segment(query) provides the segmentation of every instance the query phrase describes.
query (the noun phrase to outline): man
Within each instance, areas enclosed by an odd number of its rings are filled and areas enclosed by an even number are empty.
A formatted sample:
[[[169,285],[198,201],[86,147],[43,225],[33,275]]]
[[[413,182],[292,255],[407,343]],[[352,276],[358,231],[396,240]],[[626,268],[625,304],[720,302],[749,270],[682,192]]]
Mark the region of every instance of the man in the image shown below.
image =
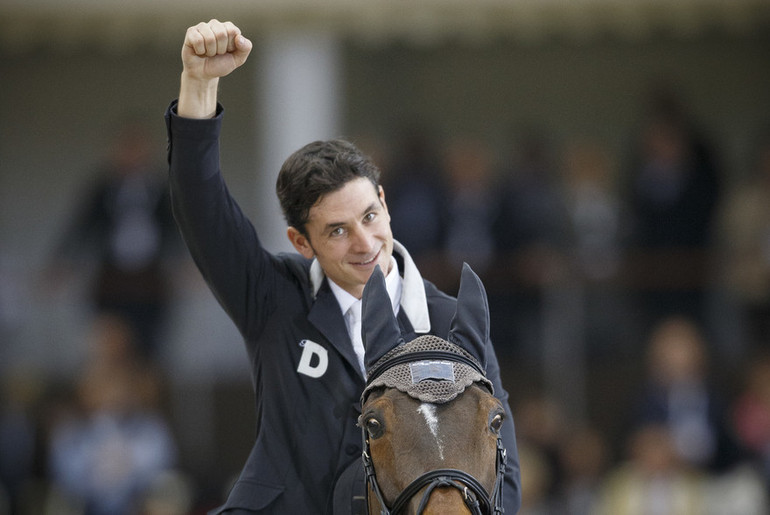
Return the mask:
[[[195,261],[216,297],[242,333],[252,366],[257,418],[256,442],[240,476],[219,513],[271,513],[294,514],[331,513],[335,481],[344,470],[361,456],[361,433],[356,424],[364,382],[359,322],[355,319],[364,285],[377,264],[382,268],[398,320],[406,341],[426,332],[446,337],[457,302],[422,279],[407,251],[391,238],[390,219],[377,168],[353,144],[340,140],[310,143],[288,158],[278,176],[277,191],[288,225],[287,236],[299,254],[271,254],[263,248],[253,227],[230,196],[219,171],[218,137],[223,110],[216,100],[218,80],[244,63],[253,45],[232,23],[214,20],[188,28],[182,52],[183,68],[179,100],[168,111],[170,179],[174,214]],[[509,453],[505,497],[506,510],[515,513],[520,503],[519,473],[513,423],[491,344],[488,374],[508,413],[503,439]]]

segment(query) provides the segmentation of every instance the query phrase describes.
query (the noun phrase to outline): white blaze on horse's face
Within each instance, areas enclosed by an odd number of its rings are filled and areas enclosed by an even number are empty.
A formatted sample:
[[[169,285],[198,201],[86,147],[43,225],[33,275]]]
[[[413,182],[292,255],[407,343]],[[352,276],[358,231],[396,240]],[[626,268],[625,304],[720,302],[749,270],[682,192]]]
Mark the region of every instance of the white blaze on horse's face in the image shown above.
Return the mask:
[[[439,421],[436,412],[436,405],[429,403],[423,403],[418,407],[417,411],[422,414],[430,431],[435,438],[439,454],[440,459],[444,461],[443,447],[443,443],[438,433]]]

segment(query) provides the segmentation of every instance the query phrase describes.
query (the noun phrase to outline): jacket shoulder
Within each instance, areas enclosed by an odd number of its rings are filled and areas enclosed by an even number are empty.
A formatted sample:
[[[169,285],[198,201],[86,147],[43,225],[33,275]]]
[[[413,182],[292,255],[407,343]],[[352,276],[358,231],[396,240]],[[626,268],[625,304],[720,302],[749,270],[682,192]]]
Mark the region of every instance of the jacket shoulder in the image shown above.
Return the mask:
[[[285,252],[276,254],[274,260],[277,265],[283,268],[284,274],[292,278],[296,281],[304,288],[312,289],[310,277],[310,267],[312,261],[305,258],[301,255],[296,253]]]

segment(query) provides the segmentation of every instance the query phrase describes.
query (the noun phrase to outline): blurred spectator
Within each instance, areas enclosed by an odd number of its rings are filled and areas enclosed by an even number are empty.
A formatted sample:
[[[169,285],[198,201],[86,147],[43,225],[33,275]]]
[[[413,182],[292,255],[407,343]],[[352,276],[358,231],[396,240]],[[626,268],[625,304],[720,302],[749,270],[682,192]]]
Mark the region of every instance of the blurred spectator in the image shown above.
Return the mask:
[[[524,442],[518,445],[519,463],[521,470],[522,504],[520,509],[517,513],[521,515],[549,515],[553,513],[554,507],[551,502],[550,492],[553,482],[551,466],[547,458],[537,446]]]
[[[391,218],[391,225],[394,237],[407,248],[418,266],[436,258],[436,254],[443,246],[445,238],[446,208],[447,197],[446,186],[438,155],[425,132],[419,129],[413,128],[406,130],[390,166],[383,172],[383,180],[387,194],[386,200]]]
[[[748,367],[744,384],[741,392],[735,401],[731,415],[731,420],[736,432],[737,437],[744,448],[748,450],[754,458],[763,474],[768,485],[770,485],[770,357],[763,356],[752,361]]]
[[[11,342],[22,326],[29,311],[24,301],[24,288],[22,279],[9,261],[6,249],[0,247],[0,341]],[[0,371],[4,370],[11,358],[7,351],[8,345],[2,345],[0,349]]]
[[[541,360],[543,329],[543,299],[544,289],[558,280],[563,271],[563,253],[566,242],[566,215],[553,164],[553,152],[546,138],[532,131],[513,142],[507,164],[501,171],[501,183],[498,188],[499,209],[491,227],[496,257],[485,277],[490,303],[493,338],[504,353],[503,344],[515,345],[519,358],[534,361]]]
[[[553,494],[562,477],[559,460],[559,455],[569,429],[569,422],[562,406],[552,399],[545,395],[532,395],[519,402],[512,409],[516,416],[517,441],[530,447],[537,455],[539,460],[544,462],[542,466],[547,470],[548,482],[544,487],[548,496]]]
[[[712,382],[708,366],[708,350],[700,329],[692,320],[682,317],[670,317],[656,325],[649,339],[647,369],[643,388],[633,407],[635,415],[633,427],[644,427],[654,424],[666,428],[670,435],[672,448],[678,460],[687,465],[713,471],[723,471],[734,465],[742,458],[733,435],[727,423],[727,410],[723,400]]]
[[[38,416],[37,411],[43,387],[43,383],[38,376],[27,371],[18,370],[3,377],[3,389],[0,393],[0,507],[3,503],[3,493],[9,506],[9,513],[20,513],[24,494],[36,477],[35,464],[40,451],[38,447]]]
[[[629,204],[631,224],[629,261],[632,284],[640,293],[641,306],[648,323],[653,323],[659,318],[674,314],[682,314],[703,320],[703,296],[706,283],[714,215],[720,192],[719,175],[712,148],[699,134],[676,98],[665,93],[657,95],[639,136],[630,176]]]
[[[168,270],[164,270],[164,259],[180,247],[178,234],[173,221],[162,165],[160,148],[156,150],[150,135],[141,122],[130,121],[119,130],[111,147],[105,163],[77,207],[77,213],[69,225],[65,227],[55,252],[53,268],[57,273],[74,268],[89,269],[93,258],[96,262],[96,272],[91,289],[91,300],[96,311],[110,310],[121,313],[134,327],[141,350],[149,356],[155,357],[161,330],[168,310],[169,288]]]
[[[629,437],[628,460],[616,466],[610,471],[602,487],[599,504],[595,512],[598,515],[692,515],[705,514],[707,506],[704,499],[706,490],[706,477],[697,470],[689,468],[680,460],[669,431],[665,425],[651,424],[638,427]]]
[[[567,239],[564,201],[557,183],[557,175],[553,161],[554,151],[545,137],[534,132],[522,136],[511,151],[509,165],[502,170],[502,184],[499,189],[500,209],[493,225],[493,230],[497,249],[515,264],[519,266],[516,273],[516,280],[524,285],[540,284],[553,279],[551,263],[554,259],[548,257],[561,252]]]
[[[577,264],[582,277],[590,281],[603,281],[611,279],[617,275],[622,257],[622,228],[624,222],[620,199],[617,194],[615,182],[616,170],[607,150],[597,143],[582,141],[574,141],[566,146],[563,170],[563,182],[565,203],[572,229],[571,239]]]
[[[628,328],[631,324],[626,295],[618,278],[623,255],[623,233],[626,223],[624,209],[617,193],[616,181],[617,169],[607,150],[601,144],[588,141],[574,141],[565,146],[562,187],[570,233],[571,282],[582,294],[580,305],[582,309],[581,318],[584,330],[585,347],[592,359],[603,353],[614,357],[630,343]]]
[[[494,166],[492,152],[483,141],[469,137],[455,139],[450,143],[444,157],[446,180],[448,185],[446,238],[444,248],[453,270],[464,262],[470,264],[479,275],[484,276],[496,250],[492,227],[496,214],[497,186],[494,174]]]
[[[719,226],[719,246],[721,253],[721,278],[732,300],[736,301],[746,320],[748,338],[752,347],[770,350],[770,132],[760,142],[754,169],[732,191],[724,203]]]
[[[711,515],[765,515],[770,512],[770,505],[768,501],[767,483],[757,471],[751,465],[741,465],[730,471],[717,477],[711,478],[707,487],[705,498],[707,507],[706,514]]]
[[[186,476],[178,472],[166,472],[157,476],[146,493],[139,515],[187,515],[191,513],[193,505],[193,497],[192,486]]]
[[[78,404],[54,422],[50,436],[49,462],[55,510],[74,510],[85,515],[130,515],[136,513],[143,498],[160,474],[172,469],[176,459],[176,446],[168,425],[158,409],[160,391],[158,377],[134,351],[132,327],[119,316],[105,313],[95,320],[91,354],[77,385]]]
[[[600,432],[594,428],[584,427],[570,432],[565,438],[559,453],[559,462],[562,473],[562,478],[557,490],[557,496],[559,509],[556,513],[562,513],[572,515],[592,515],[598,502],[602,482],[610,462],[608,443]]]

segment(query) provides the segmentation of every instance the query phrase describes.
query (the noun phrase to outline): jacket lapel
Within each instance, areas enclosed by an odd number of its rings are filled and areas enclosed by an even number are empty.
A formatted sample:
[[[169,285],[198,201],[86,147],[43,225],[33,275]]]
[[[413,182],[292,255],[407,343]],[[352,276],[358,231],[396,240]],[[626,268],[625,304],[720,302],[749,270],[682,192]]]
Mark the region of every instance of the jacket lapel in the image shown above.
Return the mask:
[[[356,371],[361,374],[357,358],[355,354],[339,304],[329,286],[328,281],[324,281],[317,292],[315,300],[310,309],[308,319],[313,326],[320,331],[331,344]]]

